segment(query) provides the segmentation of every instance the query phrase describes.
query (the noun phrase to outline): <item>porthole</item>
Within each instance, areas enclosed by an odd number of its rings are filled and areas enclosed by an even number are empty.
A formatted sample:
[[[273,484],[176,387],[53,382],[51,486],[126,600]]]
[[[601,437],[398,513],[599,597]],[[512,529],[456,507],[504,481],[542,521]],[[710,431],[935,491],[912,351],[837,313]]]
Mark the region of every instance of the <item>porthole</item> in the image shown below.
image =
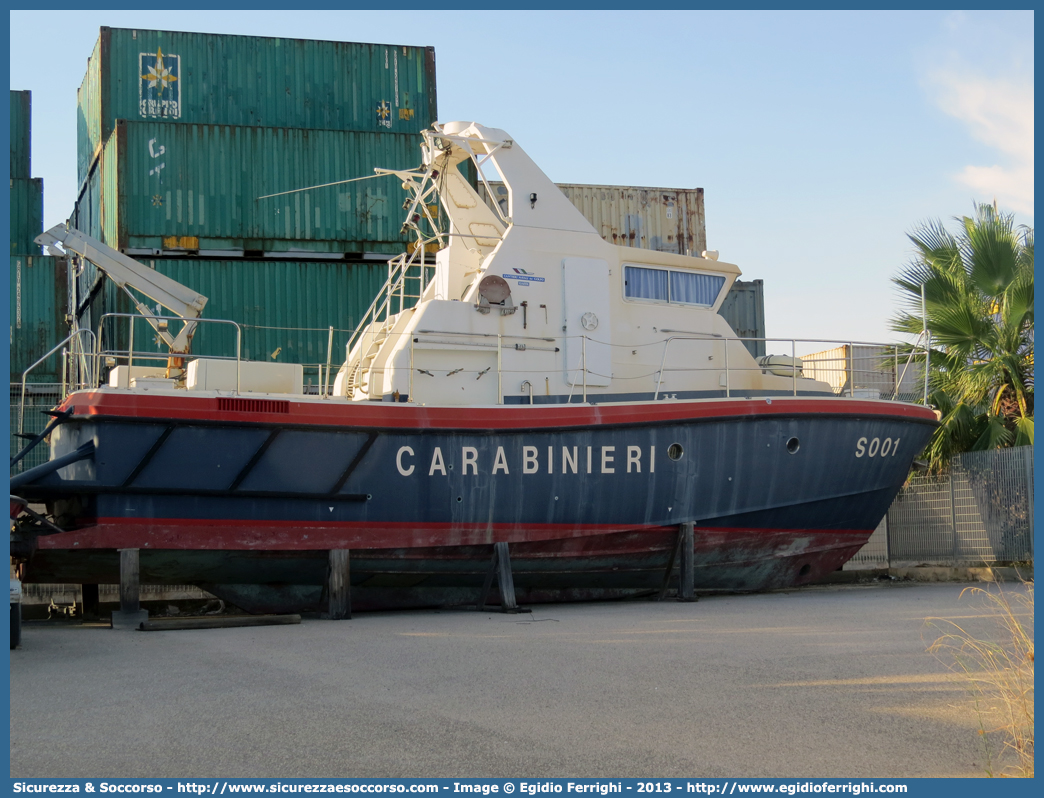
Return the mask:
[[[810,564],[806,563],[806,564],[802,565],[799,571],[799,576],[802,577],[807,576],[810,572],[811,568]]]
[[[456,499],[457,502],[462,502],[462,497],[460,496],[459,495]]]
[[[800,440],[796,437],[791,437],[786,444],[787,451],[791,454],[795,454],[799,451],[800,447]]]
[[[683,447],[678,443],[673,443],[668,447],[667,452],[669,458],[674,461],[678,461],[683,457],[684,453]]]

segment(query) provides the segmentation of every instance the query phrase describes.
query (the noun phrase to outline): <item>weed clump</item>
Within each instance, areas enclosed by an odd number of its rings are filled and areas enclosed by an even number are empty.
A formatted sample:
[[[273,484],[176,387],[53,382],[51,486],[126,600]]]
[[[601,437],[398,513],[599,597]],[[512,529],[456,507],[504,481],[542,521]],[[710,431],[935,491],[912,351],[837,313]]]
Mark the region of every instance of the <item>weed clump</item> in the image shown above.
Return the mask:
[[[1034,777],[1034,682],[1033,585],[1027,582],[1019,591],[967,587],[960,593],[979,600],[986,617],[995,621],[988,630],[990,639],[981,639],[953,621],[937,618],[928,619],[928,624],[944,630],[942,635],[927,650],[939,656],[971,696],[985,753],[987,774],[992,777]]]

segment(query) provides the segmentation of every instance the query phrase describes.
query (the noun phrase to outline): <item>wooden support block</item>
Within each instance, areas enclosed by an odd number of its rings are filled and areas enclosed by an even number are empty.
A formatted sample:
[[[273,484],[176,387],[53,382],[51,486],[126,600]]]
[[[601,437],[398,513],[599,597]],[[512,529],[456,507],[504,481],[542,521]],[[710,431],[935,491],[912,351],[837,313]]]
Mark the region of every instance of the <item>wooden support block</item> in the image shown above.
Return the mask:
[[[120,611],[124,613],[137,613],[140,609],[139,549],[134,549],[119,549],[120,559],[120,585],[119,589],[120,601]]]
[[[329,550],[329,561],[327,584],[328,606],[328,617],[332,620],[351,619],[350,572],[349,550],[345,549]]]
[[[498,569],[498,559],[499,551],[494,545],[494,551],[489,568],[486,574],[481,592],[477,604],[477,611],[484,611],[493,579]]]
[[[148,612],[140,608],[140,590],[139,549],[120,549],[120,584],[119,588],[120,598],[120,610],[112,614],[112,628],[117,629],[137,629],[143,621],[147,620]]]
[[[516,601],[510,557],[507,542],[494,543],[497,565],[498,579],[503,611],[508,612],[518,612],[518,607]]]
[[[679,533],[680,561],[679,586],[679,601],[695,601],[694,582],[694,525],[691,521],[681,524]]]
[[[202,616],[166,618],[159,618],[143,621],[138,629],[145,631],[188,630],[247,627],[295,624],[300,624],[302,616],[295,614],[285,615],[233,616],[216,616],[212,617]]]
[[[98,584],[81,584],[82,606],[81,618],[97,618],[99,615],[99,605],[100,601]]]

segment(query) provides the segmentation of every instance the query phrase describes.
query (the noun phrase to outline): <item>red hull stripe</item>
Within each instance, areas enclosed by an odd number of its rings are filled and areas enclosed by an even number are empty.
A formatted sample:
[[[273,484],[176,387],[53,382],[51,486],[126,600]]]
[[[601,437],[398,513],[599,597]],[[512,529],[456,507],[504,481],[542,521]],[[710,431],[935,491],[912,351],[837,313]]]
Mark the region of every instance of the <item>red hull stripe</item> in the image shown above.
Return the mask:
[[[98,392],[81,392],[71,395],[62,406],[80,417],[100,416],[218,422],[304,425],[371,428],[499,430],[653,423],[734,417],[811,415],[878,416],[937,424],[934,411],[909,404],[856,399],[778,397],[754,399],[724,399],[592,405],[508,405],[492,407],[427,407],[403,403],[361,403],[289,402],[289,411],[277,413],[221,410],[217,397],[167,396]]]
[[[38,538],[39,549],[64,550],[139,548],[159,550],[241,550],[302,551],[338,548],[361,549],[412,548],[483,545],[499,542],[520,543],[579,538],[626,532],[659,533],[675,531],[673,526],[549,524],[455,524],[451,523],[401,524],[393,522],[342,522],[311,526],[306,521],[260,522],[243,520],[103,518],[97,525],[78,530]],[[860,546],[872,530],[812,530],[698,527],[701,532],[724,536],[750,534],[806,534],[810,532],[840,537],[858,537]]]

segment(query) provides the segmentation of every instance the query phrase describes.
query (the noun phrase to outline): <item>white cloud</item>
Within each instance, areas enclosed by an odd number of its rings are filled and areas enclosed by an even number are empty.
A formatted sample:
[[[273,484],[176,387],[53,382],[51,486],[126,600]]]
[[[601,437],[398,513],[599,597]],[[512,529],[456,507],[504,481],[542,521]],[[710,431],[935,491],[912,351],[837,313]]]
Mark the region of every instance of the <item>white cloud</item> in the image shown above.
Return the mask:
[[[997,152],[985,163],[970,163],[953,176],[956,181],[971,188],[981,200],[997,199],[999,203],[1017,212],[1033,215],[1034,121],[1032,37],[1016,26],[1025,24],[1026,18],[956,12],[948,15],[943,22],[942,40],[924,53],[932,67],[925,70],[925,87],[934,103],[946,113],[963,123],[971,137]],[[976,53],[978,57],[973,62],[968,53]]]
[[[975,139],[999,151],[1001,162],[991,165],[967,165],[955,178],[986,198],[996,197],[999,202],[1018,212],[1033,215],[1034,119],[1033,82],[1001,78],[989,79],[972,75],[964,71],[939,71],[931,74],[929,80],[936,93],[935,100],[943,111],[965,123]]]

